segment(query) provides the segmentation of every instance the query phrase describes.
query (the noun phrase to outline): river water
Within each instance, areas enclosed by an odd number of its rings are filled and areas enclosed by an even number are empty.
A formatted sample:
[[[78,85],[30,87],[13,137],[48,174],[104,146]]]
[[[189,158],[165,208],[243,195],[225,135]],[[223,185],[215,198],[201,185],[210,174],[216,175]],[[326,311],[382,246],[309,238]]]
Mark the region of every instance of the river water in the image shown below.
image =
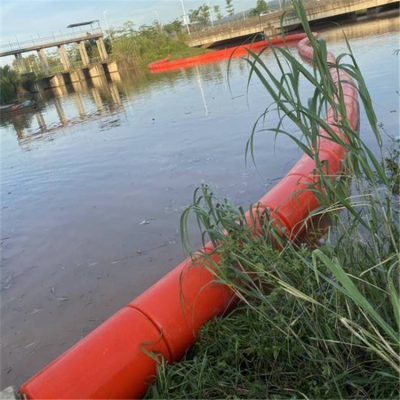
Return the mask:
[[[301,156],[294,143],[282,137],[275,142],[271,134],[262,133],[257,140],[257,168],[244,164],[244,149],[254,122],[271,100],[256,79],[251,83],[247,94],[248,67],[245,61],[237,59],[231,63],[228,83],[226,61],[163,74],[139,74],[127,69],[109,79],[102,78],[44,93],[40,111],[1,122],[1,246],[2,254],[1,277],[1,388],[20,384],[163,276],[184,258],[179,236],[179,217],[184,208],[191,200],[194,189],[204,182],[208,182],[219,196],[228,196],[236,203],[247,207],[261,197]],[[399,47],[399,18],[394,17],[350,24],[345,28],[372,95],[379,120],[388,134],[398,135],[399,109],[399,56],[393,54]],[[329,49],[336,55],[347,50],[341,29],[335,27],[323,30]],[[374,143],[363,112],[361,112],[361,133],[367,142]],[[277,124],[273,117],[267,122],[268,128]],[[271,55],[267,51],[265,62],[273,63]],[[311,89],[305,87],[305,97]]]

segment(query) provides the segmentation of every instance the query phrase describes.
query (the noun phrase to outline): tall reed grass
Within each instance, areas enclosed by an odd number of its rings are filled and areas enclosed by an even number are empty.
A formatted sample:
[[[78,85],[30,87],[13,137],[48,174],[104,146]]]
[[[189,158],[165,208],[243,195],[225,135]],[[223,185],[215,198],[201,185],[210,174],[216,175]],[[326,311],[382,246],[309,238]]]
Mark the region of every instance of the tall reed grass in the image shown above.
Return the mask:
[[[269,214],[260,215],[263,231],[257,238],[246,224],[244,210],[234,205],[227,199],[218,199],[206,184],[195,192],[193,204],[184,212],[181,222],[182,240],[186,248],[190,248],[187,227],[190,216],[195,216],[204,242],[212,240],[222,262],[213,265],[214,280],[228,284],[241,300],[239,308],[225,318],[216,318],[203,328],[196,343],[183,360],[175,365],[159,364],[156,382],[148,391],[147,398],[333,398],[348,399],[399,398],[400,352],[399,252],[398,148],[387,154],[369,92],[359,66],[347,41],[347,52],[337,56],[336,68],[347,72],[356,82],[360,101],[375,139],[374,149],[368,147],[361,132],[354,131],[348,122],[341,87],[333,83],[329,70],[332,66],[327,61],[327,46],[323,40],[314,38],[300,0],[291,0],[292,6],[299,18],[314,50],[314,62],[311,70],[295,57],[288,48],[271,47],[282,76],[277,77],[259,55],[250,51],[246,59],[250,67],[249,79],[258,78],[274,101],[256,123],[246,146],[246,156],[256,162],[254,155],[257,134],[268,132],[278,140],[281,134],[291,137],[302,150],[315,160],[321,191],[314,189],[321,206],[310,215],[303,225],[316,227],[322,218],[329,219],[330,225],[324,232],[324,241],[310,246],[299,240],[281,240],[279,253],[273,246],[283,233],[275,231]],[[347,152],[346,167],[343,174],[332,179],[319,157],[318,144],[320,126],[328,133],[331,140],[340,144]],[[341,140],[323,119],[328,106],[333,108],[337,117],[336,126],[346,133],[349,142]],[[279,123],[274,129],[264,129],[261,125],[273,108],[279,115]],[[301,79],[307,80],[313,87],[312,98],[306,102],[299,88]],[[284,129],[287,119],[301,132],[302,138]]]

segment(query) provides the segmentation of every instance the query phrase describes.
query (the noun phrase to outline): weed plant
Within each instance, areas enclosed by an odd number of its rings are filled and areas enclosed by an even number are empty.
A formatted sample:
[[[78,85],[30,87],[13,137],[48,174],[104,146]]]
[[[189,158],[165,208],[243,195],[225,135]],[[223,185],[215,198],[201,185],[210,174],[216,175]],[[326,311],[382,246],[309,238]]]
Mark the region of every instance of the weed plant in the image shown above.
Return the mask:
[[[246,59],[250,66],[250,80],[254,75],[258,78],[274,101],[256,123],[246,148],[246,156],[254,159],[254,149],[257,133],[266,131],[275,136],[286,135],[292,138],[304,152],[315,160],[320,185],[309,187],[318,197],[320,205],[304,223],[304,228],[313,225],[322,217],[331,221],[320,246],[309,246],[298,240],[286,240],[284,232],[278,231],[268,211],[256,216],[263,229],[257,238],[246,224],[244,210],[234,205],[227,199],[218,199],[206,184],[195,192],[193,203],[184,213],[181,220],[182,241],[185,247],[190,249],[187,227],[189,217],[195,215],[204,243],[211,239],[220,258],[218,266],[205,254],[216,281],[229,285],[240,299],[240,306],[228,316],[213,319],[203,327],[195,344],[182,361],[170,366],[162,360],[158,368],[156,382],[148,391],[147,398],[205,398],[209,399],[232,398],[303,398],[378,399],[399,398],[400,350],[399,330],[400,326],[399,279],[398,148],[386,154],[370,95],[359,67],[347,41],[348,52],[338,56],[336,66],[328,65],[326,43],[312,35],[301,0],[292,0],[293,9],[301,20],[314,52],[312,71],[296,59],[287,48],[271,47],[282,75],[277,77],[259,55],[250,51]],[[329,72],[332,67],[346,71],[354,80],[379,152],[379,157],[363,141],[362,134],[353,130],[347,120],[341,84],[335,85]],[[332,140],[347,149],[346,168],[340,176],[330,176],[319,157],[318,142],[320,126],[326,131]],[[328,106],[334,109],[337,127],[348,136],[348,143],[339,138],[323,118]],[[273,129],[259,129],[260,123],[266,120],[271,109],[277,110],[280,117],[278,125]],[[300,79],[305,79],[314,87],[311,99],[305,103],[299,88]],[[285,130],[286,119],[302,133],[302,139]],[[278,240],[281,252],[275,249]]]

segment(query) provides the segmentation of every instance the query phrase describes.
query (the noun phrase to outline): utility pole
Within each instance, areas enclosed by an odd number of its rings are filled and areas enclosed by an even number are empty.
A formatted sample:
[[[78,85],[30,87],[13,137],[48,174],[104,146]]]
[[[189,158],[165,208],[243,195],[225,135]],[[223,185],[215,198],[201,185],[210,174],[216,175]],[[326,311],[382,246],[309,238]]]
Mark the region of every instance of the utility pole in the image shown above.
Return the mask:
[[[105,22],[107,30],[108,35],[110,39],[111,45],[113,45],[113,40],[112,35],[109,28],[108,22],[106,16],[106,12],[107,14],[108,9],[107,9],[103,11],[103,15]]]
[[[181,2],[183,13],[183,19],[184,23],[186,26],[188,34],[190,35],[189,22],[189,18],[186,14],[184,6],[183,0],[181,0]]]
[[[156,15],[158,24],[158,28],[161,34],[163,28],[162,27],[161,21],[160,18],[158,11],[154,11],[154,12]]]
[[[160,17],[158,11],[154,11],[155,15],[156,14],[158,23],[161,27],[161,22]]]
[[[209,10],[210,16],[211,25],[214,26],[212,15],[212,13],[209,0],[207,0]]]

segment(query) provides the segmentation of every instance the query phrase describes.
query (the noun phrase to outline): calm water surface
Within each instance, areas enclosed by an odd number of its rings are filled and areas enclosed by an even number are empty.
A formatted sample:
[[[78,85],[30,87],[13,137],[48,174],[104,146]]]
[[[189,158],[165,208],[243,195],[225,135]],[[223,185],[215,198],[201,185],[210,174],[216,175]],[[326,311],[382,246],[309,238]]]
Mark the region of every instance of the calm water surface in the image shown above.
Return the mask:
[[[1,270],[1,387],[20,384],[168,272],[184,257],[179,238],[179,218],[184,207],[190,202],[194,189],[203,182],[209,183],[220,196],[227,195],[236,203],[246,207],[264,194],[301,156],[292,141],[282,137],[275,144],[271,135],[261,134],[257,142],[258,170],[244,164],[244,148],[254,121],[271,100],[259,83],[254,80],[246,96],[248,70],[245,61],[235,60],[231,66],[229,89],[226,61],[163,74],[137,76],[131,71],[124,71],[107,79],[103,78],[45,93],[40,111],[1,122],[1,201],[2,215],[1,238],[2,261]],[[392,54],[399,46],[399,19],[395,17],[346,26],[347,32],[372,94],[378,118],[389,134],[398,135],[399,89],[399,57]],[[341,31],[335,28],[323,31],[330,50],[337,54],[346,50]],[[372,136],[363,113],[361,119],[361,134],[372,144]],[[277,121],[271,118],[266,125],[273,127]],[[272,63],[271,55],[265,54],[266,62]],[[311,90],[305,86],[305,97]]]

